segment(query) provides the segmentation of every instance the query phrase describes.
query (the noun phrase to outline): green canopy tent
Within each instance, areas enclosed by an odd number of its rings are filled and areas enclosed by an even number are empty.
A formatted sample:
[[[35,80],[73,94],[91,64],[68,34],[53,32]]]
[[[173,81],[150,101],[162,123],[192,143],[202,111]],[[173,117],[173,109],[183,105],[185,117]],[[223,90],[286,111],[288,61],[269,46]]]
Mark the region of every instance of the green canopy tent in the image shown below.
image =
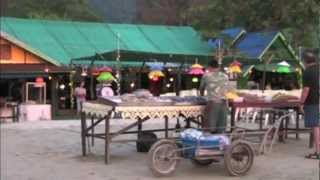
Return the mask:
[[[279,63],[264,64],[260,64],[248,66],[243,67],[244,71],[243,76],[246,77],[246,80],[249,80],[249,76],[251,73],[252,72],[258,72],[262,73],[263,78],[261,83],[266,84],[266,77],[268,73],[269,78],[271,74],[273,74],[272,76],[276,75],[277,74],[286,77],[286,78],[291,77],[296,77],[298,85],[300,84],[300,86],[302,81],[301,78],[301,68],[299,65],[295,65],[287,63],[286,61],[283,61]],[[262,86],[263,88],[261,89],[264,89],[264,86]],[[244,87],[244,85],[242,84],[243,86],[241,87]]]
[[[254,67],[253,68],[258,71],[263,71],[277,73],[285,73],[283,74],[292,73],[296,73],[298,71],[298,67],[297,67],[293,65],[287,64],[289,65],[283,65],[279,63],[271,63],[266,65],[262,64],[254,65]]]
[[[98,64],[102,62],[109,65],[112,64],[119,71],[124,66],[132,66],[138,68],[140,64],[140,71],[144,68],[146,62],[154,61],[155,62],[163,62],[164,65],[172,63],[180,63],[180,67],[178,71],[177,86],[177,94],[179,94],[181,83],[181,69],[187,64],[198,63],[202,63],[207,64],[207,63],[212,55],[212,53],[202,53],[194,54],[191,52],[186,52],[184,55],[183,52],[178,52],[171,54],[166,53],[162,52],[156,52],[138,51],[128,50],[118,49],[120,50],[115,50],[99,54],[97,52],[94,56],[84,57],[73,59],[71,61],[72,64],[76,64],[82,62],[87,62],[87,64],[89,60],[91,66],[94,64]],[[138,61],[132,59],[141,59],[142,61]],[[114,61],[118,57],[120,58]]]

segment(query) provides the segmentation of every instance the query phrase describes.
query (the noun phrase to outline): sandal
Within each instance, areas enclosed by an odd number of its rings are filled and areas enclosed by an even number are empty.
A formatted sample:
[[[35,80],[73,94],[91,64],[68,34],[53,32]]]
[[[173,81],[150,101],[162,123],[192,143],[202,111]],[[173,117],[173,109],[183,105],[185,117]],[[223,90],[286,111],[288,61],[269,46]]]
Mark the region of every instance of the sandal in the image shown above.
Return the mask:
[[[305,156],[305,158],[310,159],[320,159],[320,154],[319,154],[315,152],[316,153],[312,153]]]

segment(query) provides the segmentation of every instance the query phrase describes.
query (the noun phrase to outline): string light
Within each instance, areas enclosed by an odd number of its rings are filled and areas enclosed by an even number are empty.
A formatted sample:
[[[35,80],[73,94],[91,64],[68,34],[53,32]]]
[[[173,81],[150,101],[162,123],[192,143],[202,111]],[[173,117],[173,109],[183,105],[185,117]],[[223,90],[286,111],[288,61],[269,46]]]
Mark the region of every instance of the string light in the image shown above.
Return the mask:
[[[199,79],[197,77],[193,77],[192,80],[193,83],[195,83],[199,82]]]
[[[65,89],[65,85],[63,84],[62,84],[59,86],[60,90],[64,90]]]
[[[81,76],[87,76],[87,73],[85,69],[83,67],[82,70]]]
[[[172,77],[168,80],[171,82],[175,81],[174,80],[174,78]]]

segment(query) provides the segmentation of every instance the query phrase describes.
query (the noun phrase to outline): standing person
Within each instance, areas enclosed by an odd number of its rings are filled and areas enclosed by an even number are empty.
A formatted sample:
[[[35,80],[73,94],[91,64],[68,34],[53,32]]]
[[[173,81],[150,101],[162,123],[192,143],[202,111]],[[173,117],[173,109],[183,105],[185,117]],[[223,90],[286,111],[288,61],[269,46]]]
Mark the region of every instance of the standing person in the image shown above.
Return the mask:
[[[315,152],[307,155],[306,158],[316,159],[320,159],[320,136],[319,113],[319,93],[320,89],[319,82],[320,78],[319,69],[319,64],[316,59],[316,58],[311,52],[305,54],[305,63],[306,69],[303,74],[303,83],[304,87],[309,87],[310,89],[309,94],[305,102],[304,109],[304,111],[305,127],[310,128],[312,128],[313,140],[313,142],[315,146]],[[312,136],[309,137],[312,138]]]
[[[86,89],[84,87],[85,83],[82,81],[80,84],[80,86],[75,88],[75,93],[77,105],[77,113],[79,114],[81,112],[82,108],[82,103],[85,102],[86,98]]]
[[[206,89],[208,100],[207,105],[205,111],[205,117],[203,125],[204,128],[208,128],[212,133],[220,133],[225,130],[228,110],[227,103],[225,99],[225,94],[228,90],[228,76],[224,73],[219,71],[219,66],[217,60],[211,60],[208,65],[207,72],[203,76],[201,80],[199,90],[200,88],[200,95],[203,96]]]

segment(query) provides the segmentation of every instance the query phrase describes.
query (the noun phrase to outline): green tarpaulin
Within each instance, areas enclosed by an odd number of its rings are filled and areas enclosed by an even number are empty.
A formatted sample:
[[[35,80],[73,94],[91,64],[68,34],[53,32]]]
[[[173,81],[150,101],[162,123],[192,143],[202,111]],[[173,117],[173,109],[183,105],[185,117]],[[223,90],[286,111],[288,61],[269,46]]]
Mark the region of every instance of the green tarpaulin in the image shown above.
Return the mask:
[[[192,57],[187,60],[192,61],[197,57],[205,59],[204,56],[212,56],[212,50],[205,41],[203,41],[197,32],[190,27],[145,25],[117,24],[96,23],[84,22],[60,21],[37,20],[31,19],[5,18],[1,18],[1,31],[30,48],[39,52],[38,54],[43,57],[48,57],[63,65],[69,65],[71,59],[75,59],[83,57],[89,57],[95,55],[96,53],[100,54],[108,52],[112,52],[119,48],[129,52],[143,52],[143,56],[152,57],[153,54],[179,55],[179,59],[183,55]]]

